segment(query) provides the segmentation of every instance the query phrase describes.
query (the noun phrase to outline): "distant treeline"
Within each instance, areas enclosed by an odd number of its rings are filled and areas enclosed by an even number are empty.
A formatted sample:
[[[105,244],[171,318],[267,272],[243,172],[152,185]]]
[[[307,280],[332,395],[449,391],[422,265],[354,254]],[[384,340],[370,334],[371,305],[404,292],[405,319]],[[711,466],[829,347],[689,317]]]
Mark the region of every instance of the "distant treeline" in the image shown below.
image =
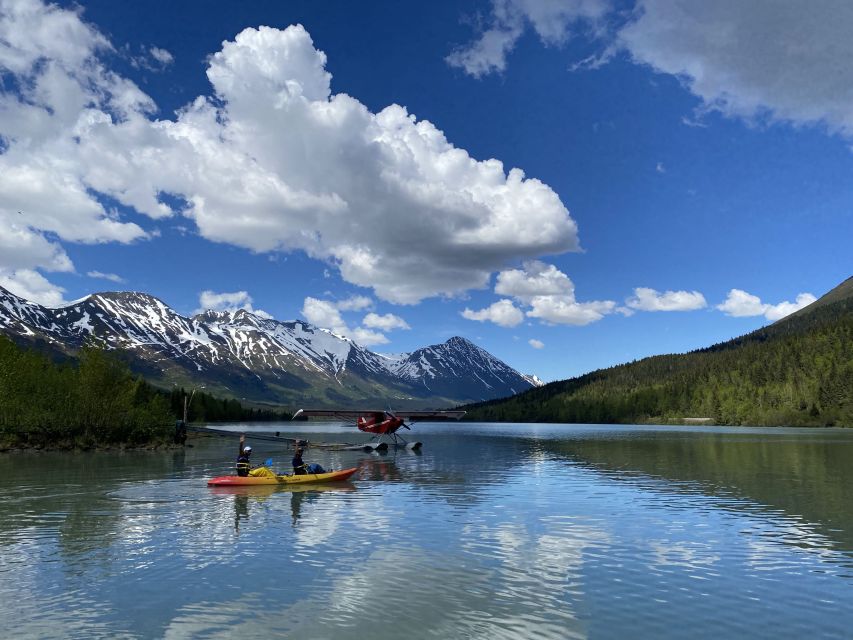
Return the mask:
[[[188,422],[227,422],[278,421],[290,419],[292,412],[285,409],[279,410],[245,407],[238,401],[234,399],[221,399],[200,391],[193,393],[182,388],[177,388],[172,390],[169,396],[171,410],[176,419],[182,418],[185,398],[191,398],[188,408],[187,417]]]
[[[687,354],[656,356],[546,385],[503,400],[496,400],[468,406],[466,419],[484,421],[595,423],[678,423],[687,418],[709,418],[713,424],[741,425],[853,426],[853,299],[848,298],[789,318],[734,340]]]
[[[132,372],[128,366],[112,353],[93,346],[82,348],[77,360],[59,363],[40,351],[20,347],[7,338],[0,336],[0,444],[8,446],[52,446],[89,447],[103,445],[138,445],[162,443],[173,440],[175,421],[183,416],[185,389],[176,389],[170,393],[157,389]],[[190,421],[237,421],[282,419],[288,415],[264,409],[244,408],[237,400],[221,400],[202,392],[196,392],[190,404],[188,414]]]

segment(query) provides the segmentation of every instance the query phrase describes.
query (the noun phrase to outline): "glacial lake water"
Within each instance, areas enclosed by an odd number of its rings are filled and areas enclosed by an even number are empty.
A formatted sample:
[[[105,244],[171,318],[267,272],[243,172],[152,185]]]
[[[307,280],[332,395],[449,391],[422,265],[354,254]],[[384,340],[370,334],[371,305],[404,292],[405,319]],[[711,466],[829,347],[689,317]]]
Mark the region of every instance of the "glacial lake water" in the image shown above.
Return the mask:
[[[360,467],[353,481],[339,487],[225,490],[206,487],[206,479],[231,471],[237,445],[236,438],[194,437],[191,449],[163,452],[15,453],[0,454],[0,629],[13,638],[272,638],[327,639],[398,638],[850,638],[853,634],[853,430],[830,430],[578,425],[460,424],[416,424],[413,434],[425,444],[419,455],[402,450],[381,454],[310,449],[304,458],[329,468]],[[233,426],[248,433],[271,431],[317,440],[362,441],[365,435],[342,427],[290,424]],[[274,443],[253,441],[255,463],[272,457],[280,470],[289,466],[290,452]]]

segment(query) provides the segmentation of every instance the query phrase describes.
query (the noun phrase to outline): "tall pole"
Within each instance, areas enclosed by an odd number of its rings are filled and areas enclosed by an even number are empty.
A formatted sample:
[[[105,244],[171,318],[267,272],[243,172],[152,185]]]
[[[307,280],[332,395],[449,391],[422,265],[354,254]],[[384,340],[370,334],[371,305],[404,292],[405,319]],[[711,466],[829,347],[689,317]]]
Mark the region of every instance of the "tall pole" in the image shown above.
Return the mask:
[[[184,407],[183,420],[186,425],[188,418],[188,408],[193,398],[195,393],[198,389],[197,388],[192,390],[192,392],[188,398],[185,394],[184,401]],[[206,388],[202,386],[198,388]]]

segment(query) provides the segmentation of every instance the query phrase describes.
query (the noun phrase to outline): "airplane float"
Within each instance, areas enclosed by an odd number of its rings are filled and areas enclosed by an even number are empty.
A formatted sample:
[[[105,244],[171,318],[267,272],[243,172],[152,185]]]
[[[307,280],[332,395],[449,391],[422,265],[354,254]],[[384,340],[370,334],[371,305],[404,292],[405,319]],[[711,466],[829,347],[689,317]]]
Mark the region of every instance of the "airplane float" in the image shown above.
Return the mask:
[[[331,417],[347,422],[354,422],[359,430],[373,435],[366,446],[375,449],[386,449],[389,444],[382,439],[387,437],[392,446],[418,450],[423,444],[417,441],[409,442],[396,432],[402,428],[411,430],[410,425],[417,421],[459,419],[467,412],[459,410],[437,411],[404,411],[394,412],[382,410],[324,410],[300,409],[294,415],[292,419],[312,417]]]

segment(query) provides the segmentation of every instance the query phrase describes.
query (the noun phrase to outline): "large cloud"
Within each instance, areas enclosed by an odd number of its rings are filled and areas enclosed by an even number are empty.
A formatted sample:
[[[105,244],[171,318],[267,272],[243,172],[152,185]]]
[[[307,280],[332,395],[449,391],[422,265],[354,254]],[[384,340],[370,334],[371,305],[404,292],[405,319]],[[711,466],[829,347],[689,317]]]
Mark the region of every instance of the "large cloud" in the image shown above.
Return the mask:
[[[634,60],[683,79],[690,90],[702,99],[706,108],[717,110],[726,115],[750,119],[766,117],[797,123],[821,123],[847,136],[853,135],[853,67],[849,63],[853,53],[853,3],[828,0],[812,2],[744,2],[737,0],[641,0],[637,5],[636,19],[628,23],[618,34],[618,44],[629,51]]]
[[[445,58],[448,62],[474,76],[505,71],[507,55],[528,27],[533,29],[545,45],[560,44],[591,25],[599,27],[609,22],[618,25],[615,29],[598,28],[593,35],[599,37],[605,52],[589,59],[595,67],[626,51],[634,62],[680,78],[688,89],[703,101],[700,112],[713,111],[751,121],[784,121],[796,124],[822,124],[847,137],[853,136],[853,67],[848,63],[853,55],[853,4],[847,1],[819,0],[815,2],[716,0],[638,0],[627,19],[607,0],[573,1],[493,0],[488,26],[477,41]]]
[[[8,220],[22,209],[35,232],[53,232],[61,240],[80,242],[129,242],[149,236],[141,227],[102,207],[103,194],[154,219],[176,214],[162,198],[167,193],[187,203],[181,213],[195,220],[201,236],[258,252],[300,250],[337,266],[346,281],[373,289],[379,297],[398,303],[415,303],[428,296],[451,295],[488,284],[490,273],[512,261],[577,249],[576,226],[554,190],[514,168],[507,173],[499,160],[478,161],[451,145],[439,129],[394,104],[374,114],[352,96],[332,93],[325,59],[303,27],[246,29],[211,57],[207,73],[215,95],[196,99],[171,120],[152,120],[153,102],[132,83],[105,68],[98,55],[111,45],[75,13],[25,0],[0,0],[0,69],[12,80],[0,97],[4,115],[0,129],[5,150],[0,157],[0,217]]]
[[[453,293],[485,285],[491,272],[513,256],[576,249],[576,227],[553,190],[515,169],[506,174],[499,160],[475,161],[465,151],[453,147],[432,123],[417,120],[396,104],[374,114],[351,96],[331,94],[324,55],[315,49],[306,31],[297,25],[282,31],[266,28],[246,30],[214,56],[207,74],[224,106],[214,115],[203,115],[205,139],[224,139],[232,150],[246,155],[240,204],[223,198],[224,190],[206,188],[204,203],[193,200],[192,214],[205,237],[237,243],[258,251],[280,248],[301,248],[314,256],[335,261],[346,281],[373,288],[380,297],[399,303],[414,303],[427,296]],[[213,109],[207,101],[196,106],[202,115]],[[239,205],[242,214],[236,222],[231,213]]]
[[[73,266],[59,242],[66,240],[88,243],[129,242],[147,236],[136,223],[121,221],[115,212],[106,210],[90,191],[93,186],[84,179],[85,169],[78,163],[79,133],[90,118],[122,117],[132,111],[143,112],[151,103],[134,85],[107,71],[97,60],[97,53],[110,47],[106,39],[81,21],[75,12],[24,0],[1,0],[0,5],[0,179],[0,276],[5,286],[20,295],[45,304],[61,305],[63,290],[51,284],[35,270],[73,271]]]

